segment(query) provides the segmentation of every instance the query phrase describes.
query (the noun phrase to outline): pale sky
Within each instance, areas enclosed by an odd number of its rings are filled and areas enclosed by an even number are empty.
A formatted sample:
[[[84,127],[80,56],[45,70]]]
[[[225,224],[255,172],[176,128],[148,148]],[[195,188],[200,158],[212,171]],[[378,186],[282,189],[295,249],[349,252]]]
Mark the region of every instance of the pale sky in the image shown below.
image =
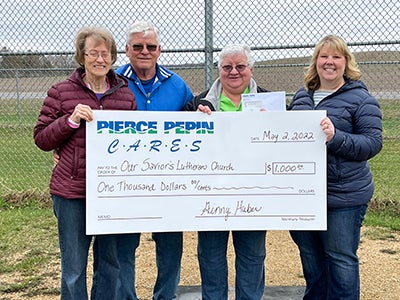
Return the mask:
[[[0,0],[0,48],[6,47],[12,51],[73,51],[73,40],[78,29],[88,25],[102,25],[111,30],[116,38],[118,49],[123,51],[125,42],[125,32],[129,25],[136,20],[145,19],[151,20],[161,30],[161,42],[163,49],[191,49],[204,47],[204,0],[194,0],[190,1],[180,0],[137,1],[107,0],[89,1],[73,0],[67,1],[53,0],[49,1],[37,0]],[[217,0],[213,4],[213,37],[214,47],[221,48],[227,43],[236,42],[245,43],[252,47],[275,47],[303,45],[313,45],[323,36],[330,33],[341,35],[347,42],[352,43],[388,41],[397,41],[396,45],[387,45],[388,50],[399,50],[400,32],[400,1],[396,0],[386,1],[382,0],[372,1],[359,0],[339,1],[321,1],[301,0],[284,1],[260,0],[243,1]],[[268,56],[284,55],[292,55],[293,50],[281,50],[269,52]],[[170,54],[164,53],[162,59],[168,60]],[[203,53],[193,54],[193,57],[202,57]],[[308,55],[310,50],[305,49],[303,55]]]

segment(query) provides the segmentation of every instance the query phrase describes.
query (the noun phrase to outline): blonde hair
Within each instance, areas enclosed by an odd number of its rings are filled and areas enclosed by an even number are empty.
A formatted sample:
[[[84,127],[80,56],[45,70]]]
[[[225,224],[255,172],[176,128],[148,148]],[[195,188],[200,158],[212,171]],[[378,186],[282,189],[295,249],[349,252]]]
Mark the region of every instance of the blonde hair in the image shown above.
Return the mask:
[[[310,64],[305,70],[304,82],[306,88],[311,90],[315,90],[319,88],[321,83],[317,72],[316,63],[319,54],[322,48],[327,47],[336,50],[344,56],[346,60],[346,64],[345,68],[344,77],[353,80],[359,80],[361,77],[361,73],[357,65],[354,55],[350,51],[345,41],[341,37],[333,35],[327,35],[318,42],[315,47],[314,52],[312,56]]]

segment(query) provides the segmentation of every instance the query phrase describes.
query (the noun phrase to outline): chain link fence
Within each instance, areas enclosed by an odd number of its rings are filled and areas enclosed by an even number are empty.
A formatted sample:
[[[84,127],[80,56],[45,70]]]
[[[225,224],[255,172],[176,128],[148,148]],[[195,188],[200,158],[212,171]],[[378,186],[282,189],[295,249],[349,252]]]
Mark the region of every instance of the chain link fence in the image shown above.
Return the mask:
[[[257,61],[253,76],[259,85],[274,91],[286,91],[289,98],[303,83],[303,72],[309,61],[315,43],[329,33],[340,35],[347,41],[356,58],[363,73],[362,79],[367,85],[372,94],[378,98],[384,111],[384,124],[385,146],[389,145],[389,168],[378,170],[396,183],[399,179],[398,168],[400,100],[400,1],[370,1],[358,0],[336,1],[285,0],[281,1],[263,0],[240,1],[218,0],[165,0],[136,2],[116,0],[112,1],[102,0],[95,1],[63,0],[41,1],[35,0],[0,1],[0,118],[0,162],[0,197],[15,197],[19,194],[28,195],[33,192],[48,194],[48,183],[52,167],[51,155],[38,150],[33,142],[33,128],[46,92],[52,84],[66,78],[76,66],[73,59],[73,42],[76,32],[83,26],[101,25],[107,28],[114,34],[119,52],[116,67],[129,62],[125,56],[125,31],[135,20],[150,20],[160,29],[162,52],[159,62],[181,75],[196,94],[209,87],[217,75],[216,64],[219,50],[228,43],[245,43],[253,49]],[[377,191],[386,197],[396,200],[398,196],[388,185],[377,186]]]

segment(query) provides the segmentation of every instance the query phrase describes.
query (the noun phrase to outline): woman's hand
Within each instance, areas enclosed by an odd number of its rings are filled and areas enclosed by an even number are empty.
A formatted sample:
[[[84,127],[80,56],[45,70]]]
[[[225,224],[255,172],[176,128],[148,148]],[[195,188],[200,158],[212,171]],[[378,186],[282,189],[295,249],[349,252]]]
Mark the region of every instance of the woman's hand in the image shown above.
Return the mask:
[[[77,104],[73,112],[70,117],[71,120],[79,124],[81,120],[82,119],[88,122],[92,121],[93,120],[93,116],[92,109],[87,105],[81,104]]]
[[[332,140],[334,136],[335,132],[335,128],[331,120],[327,117],[326,117],[321,120],[320,124],[324,133],[325,133],[326,137],[326,141],[328,142]]]
[[[197,110],[198,111],[202,111],[200,112],[207,113],[209,115],[211,114],[211,110],[208,106],[200,104],[199,103]]]

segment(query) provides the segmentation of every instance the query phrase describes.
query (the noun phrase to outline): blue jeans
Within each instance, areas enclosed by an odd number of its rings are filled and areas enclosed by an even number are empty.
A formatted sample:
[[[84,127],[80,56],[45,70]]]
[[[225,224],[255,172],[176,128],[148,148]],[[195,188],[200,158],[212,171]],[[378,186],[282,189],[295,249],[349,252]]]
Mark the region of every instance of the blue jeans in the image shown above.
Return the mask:
[[[176,298],[176,292],[180,278],[181,262],[183,246],[183,236],[182,232],[156,232],[151,235],[155,243],[156,251],[157,277],[153,292],[153,300],[170,300]]]
[[[65,199],[52,194],[53,208],[58,224],[58,232],[61,257],[61,300],[81,300],[88,299],[86,273],[89,249],[93,239],[93,283],[91,291],[91,300],[97,300],[103,299],[106,300],[117,299],[118,280],[120,271],[117,252],[118,235],[101,235],[94,237],[86,234],[85,230],[86,208],[84,199]]]
[[[152,237],[155,242],[156,250],[157,277],[153,292],[153,299],[158,300],[170,300],[176,298],[175,294],[179,283],[183,243],[183,236],[182,232],[167,232],[163,233],[153,233]],[[140,242],[140,233],[129,234],[122,240],[118,247],[119,259],[122,271],[120,276],[121,288],[119,289],[118,300],[138,300],[135,288],[135,252]]]
[[[360,294],[359,263],[357,253],[360,240],[360,229],[367,209],[367,205],[353,207],[328,209],[327,216],[327,231],[290,231],[292,238],[299,248],[303,271],[306,282],[306,288],[304,299],[324,299],[359,300]]]
[[[265,279],[264,261],[266,256],[266,249],[265,245],[266,235],[266,231],[232,231],[233,244],[236,256],[235,261],[235,269],[236,273],[235,286],[235,295],[236,299],[257,300],[261,299],[264,293]],[[214,232],[204,231],[198,233],[198,255],[202,284],[202,300],[224,300],[228,299],[228,276],[227,247],[230,231],[218,231]]]
[[[121,235],[118,245],[118,258],[120,265],[121,270],[119,278],[120,282],[120,286],[118,290],[117,300],[138,300],[135,287],[135,252],[140,242],[140,233],[134,233],[132,234],[127,234]]]

